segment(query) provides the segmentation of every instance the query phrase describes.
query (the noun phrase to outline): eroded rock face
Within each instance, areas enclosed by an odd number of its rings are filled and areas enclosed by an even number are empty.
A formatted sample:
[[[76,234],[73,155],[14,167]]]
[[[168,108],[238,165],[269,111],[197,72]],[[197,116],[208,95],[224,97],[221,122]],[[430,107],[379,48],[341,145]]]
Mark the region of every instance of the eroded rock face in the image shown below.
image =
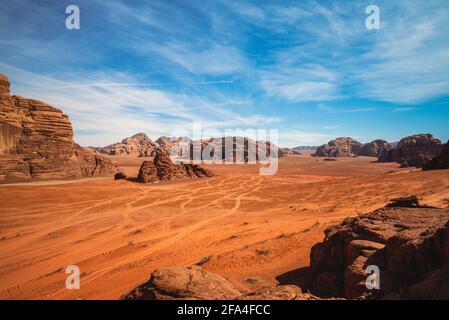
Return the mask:
[[[165,150],[157,149],[156,154],[153,161],[144,161],[139,171],[138,177],[138,181],[144,183],[155,183],[161,181],[177,180],[176,179],[211,177],[213,175],[210,171],[195,164],[174,164]]]
[[[157,270],[152,273],[150,279],[129,292],[121,299],[128,300],[201,300],[207,299],[212,300],[311,300],[318,299],[312,295],[307,293],[303,293],[299,287],[291,285],[282,285],[265,288],[250,293],[244,294],[237,290],[225,279],[198,266],[177,266]]]
[[[212,300],[225,300],[234,299],[241,295],[239,291],[233,288],[231,284],[225,279],[213,273],[207,271],[197,266],[178,266],[170,268],[158,269],[152,273],[149,281],[137,287],[122,298],[126,300],[178,300],[176,299],[201,300],[205,299]]]
[[[443,145],[442,149],[439,155],[435,157],[430,161],[423,166],[423,170],[432,170],[445,169],[449,169],[449,140],[447,143]]]
[[[370,295],[375,298],[396,299],[448,299],[449,292],[449,209],[425,208],[421,207],[411,208],[396,207],[377,210],[369,214],[347,220],[341,224],[327,229],[325,240],[312,248],[310,269],[312,277],[310,288],[314,294],[325,297],[334,295],[349,298],[355,298],[365,295]],[[366,288],[365,283],[367,276],[365,272],[368,265],[377,265],[380,269],[380,290],[371,292]]]
[[[316,152],[315,152],[314,156],[321,157],[352,157],[356,156],[361,152],[362,144],[356,140],[349,137],[340,137],[330,141],[328,143],[317,148]]]
[[[401,139],[396,148],[391,149],[378,158],[380,162],[396,162],[400,163],[402,167],[406,167],[410,166],[415,167],[420,167],[432,160],[435,156],[439,155],[442,148],[441,141],[433,136],[432,134],[418,134]]]
[[[295,154],[297,153],[295,153],[289,148],[279,148],[279,152],[281,155],[282,156],[286,156]]]
[[[73,142],[73,129],[67,116],[60,110],[41,101],[10,95],[10,84],[6,76],[0,75],[0,180],[7,180],[21,178],[49,178],[76,177],[112,174],[116,169],[109,159],[96,155],[92,151],[82,148]]]
[[[120,143],[116,143],[102,148],[97,148],[97,151],[110,155],[125,155],[145,157],[154,156],[155,154],[155,150],[159,145],[153,141],[144,133],[138,133],[130,137],[123,139]]]
[[[373,141],[372,141],[363,145],[360,151],[359,155],[362,156],[380,157],[381,156],[386,152],[392,148],[392,145],[388,142],[384,140],[378,139]]]

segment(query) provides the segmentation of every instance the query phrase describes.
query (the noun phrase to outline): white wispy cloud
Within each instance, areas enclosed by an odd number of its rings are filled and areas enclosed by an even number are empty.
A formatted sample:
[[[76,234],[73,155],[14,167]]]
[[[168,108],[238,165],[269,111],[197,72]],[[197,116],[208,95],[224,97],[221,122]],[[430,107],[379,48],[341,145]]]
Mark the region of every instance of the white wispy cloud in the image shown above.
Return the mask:
[[[111,143],[138,132],[145,132],[154,138],[163,135],[168,135],[177,130],[191,130],[193,121],[201,121],[205,129],[221,129],[254,126],[264,126],[279,122],[279,118],[255,114],[243,115],[226,109],[225,104],[238,104],[243,102],[234,100],[215,102],[207,98],[163,91],[146,87],[134,86],[131,77],[123,74],[115,74],[112,78],[123,82],[111,83],[97,78],[93,79],[86,78],[68,81],[40,75],[0,63],[0,67],[10,78],[12,82],[12,93],[44,101],[62,109],[71,119],[76,133],[82,133],[76,137],[78,142],[84,145],[103,145]],[[39,88],[48,88],[45,91]]]
[[[281,66],[265,71],[260,72],[261,82],[262,88],[270,95],[283,97],[291,101],[299,102],[300,101],[315,101],[334,100],[339,98],[337,83],[337,75],[333,72],[319,65],[307,65],[302,67],[292,68]]]

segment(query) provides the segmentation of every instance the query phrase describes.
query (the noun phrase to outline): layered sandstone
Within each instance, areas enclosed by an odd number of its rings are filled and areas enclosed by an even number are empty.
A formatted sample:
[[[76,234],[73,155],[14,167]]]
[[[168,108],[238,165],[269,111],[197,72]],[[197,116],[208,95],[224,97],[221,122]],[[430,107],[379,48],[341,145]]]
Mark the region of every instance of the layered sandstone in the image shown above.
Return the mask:
[[[402,138],[396,147],[391,149],[378,158],[380,162],[396,162],[400,163],[402,167],[421,167],[431,160],[440,153],[442,146],[442,142],[431,134],[418,134]]]
[[[362,147],[361,143],[354,139],[349,137],[340,137],[335,139],[328,142],[328,143],[318,147],[314,155],[318,157],[353,157],[359,154]]]
[[[314,294],[321,296],[340,296],[348,298],[369,297],[383,299],[449,299],[449,209],[442,209],[423,207],[415,203],[415,198],[409,198],[413,203],[404,207],[396,206],[407,198],[402,198],[394,207],[379,209],[369,214],[345,220],[342,224],[328,228],[325,232],[325,240],[312,248],[310,268],[311,275],[310,288]],[[380,272],[380,290],[368,290],[365,284],[367,277],[366,270],[369,265],[379,266]]]
[[[60,110],[41,101],[10,95],[10,84],[8,79],[0,74],[0,179],[43,178],[79,177],[96,175],[111,174],[115,169],[110,160],[95,154],[89,150],[82,148],[73,142],[73,129],[67,116]]]

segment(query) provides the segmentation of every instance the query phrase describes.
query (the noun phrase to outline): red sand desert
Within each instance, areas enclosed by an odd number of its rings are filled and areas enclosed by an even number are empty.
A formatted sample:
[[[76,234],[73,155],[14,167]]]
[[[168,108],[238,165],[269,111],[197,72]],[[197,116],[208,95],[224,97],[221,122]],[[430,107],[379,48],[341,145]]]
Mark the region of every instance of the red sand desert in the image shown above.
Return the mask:
[[[372,157],[340,158],[335,161],[328,161],[305,154],[280,159],[278,173],[273,176],[260,176],[256,165],[221,165],[207,166],[214,174],[213,178],[188,180],[148,185],[109,178],[83,178],[75,180],[52,180],[0,185],[0,299],[117,299],[147,279],[154,269],[170,266],[195,264],[201,261],[202,267],[226,278],[238,289],[245,292],[277,283],[278,276],[308,265],[311,247],[324,238],[323,231],[327,226],[341,222],[344,218],[363,214],[384,206],[393,198],[414,194],[424,203],[439,207],[446,207],[449,196],[449,170],[427,171],[411,168],[399,169],[397,163],[378,163]],[[112,161],[131,177],[137,175],[142,157],[111,156]],[[79,266],[81,273],[81,290],[67,290],[65,286],[65,267],[71,264]]]

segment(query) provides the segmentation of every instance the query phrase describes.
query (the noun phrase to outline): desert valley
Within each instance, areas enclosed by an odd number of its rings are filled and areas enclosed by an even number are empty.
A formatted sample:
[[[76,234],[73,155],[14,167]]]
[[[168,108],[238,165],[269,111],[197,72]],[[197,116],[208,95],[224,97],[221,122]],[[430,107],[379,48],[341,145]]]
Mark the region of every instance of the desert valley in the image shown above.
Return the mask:
[[[394,144],[380,139],[364,145],[349,137],[342,137],[316,148],[278,148],[279,168],[275,175],[259,176],[259,164],[207,165],[175,164],[170,160],[169,151],[177,141],[166,137],[153,140],[142,132],[110,146],[84,148],[74,143],[72,123],[63,112],[43,102],[10,95],[10,82],[4,75],[0,78],[0,299],[313,299],[328,298],[391,299],[424,298],[449,300],[449,147],[430,134],[411,135]],[[366,266],[379,265],[382,277],[380,290],[370,291],[365,288]],[[81,286],[79,290],[67,290],[65,268],[70,265],[79,266]],[[252,142],[246,138],[244,148]]]

